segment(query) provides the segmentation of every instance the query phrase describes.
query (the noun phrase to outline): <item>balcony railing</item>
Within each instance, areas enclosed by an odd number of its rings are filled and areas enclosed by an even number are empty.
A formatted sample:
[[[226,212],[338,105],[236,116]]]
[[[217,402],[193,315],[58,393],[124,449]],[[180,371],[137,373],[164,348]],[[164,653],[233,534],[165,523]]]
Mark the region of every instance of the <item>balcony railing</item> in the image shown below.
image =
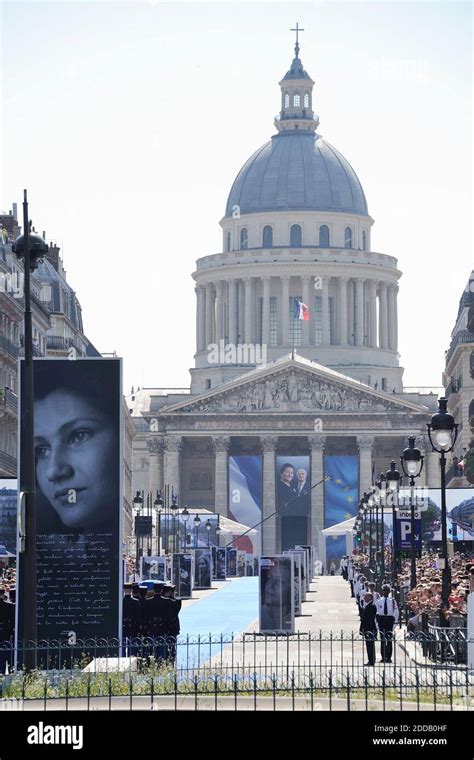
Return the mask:
[[[62,351],[68,351],[71,347],[75,349],[78,353],[82,354],[83,352],[82,348],[75,342],[73,338],[67,338],[62,336],[48,335],[46,338],[46,345],[47,349],[51,350]]]
[[[0,451],[0,470],[5,476],[16,477],[17,475],[17,462],[16,458],[5,452]]]
[[[16,346],[9,340],[4,336],[0,334],[0,349],[6,353],[11,357],[17,359],[19,355],[19,350],[18,346]]]
[[[448,385],[445,392],[446,397],[449,398],[449,396],[453,394],[458,393],[462,386],[462,375],[456,379],[452,379]]]
[[[474,343],[474,333],[468,330],[460,330],[453,338],[450,346],[446,354],[446,362],[448,362],[453,354],[456,347],[461,344]]]
[[[0,389],[0,404],[1,404],[11,411],[16,414],[18,407],[18,398],[16,394],[12,392],[9,388]]]

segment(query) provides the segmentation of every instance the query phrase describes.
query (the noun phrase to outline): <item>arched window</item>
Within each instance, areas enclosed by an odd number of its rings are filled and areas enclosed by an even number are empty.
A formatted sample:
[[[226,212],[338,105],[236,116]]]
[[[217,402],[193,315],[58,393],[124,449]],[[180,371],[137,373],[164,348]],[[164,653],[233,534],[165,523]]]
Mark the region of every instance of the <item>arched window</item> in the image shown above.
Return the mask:
[[[228,231],[226,234],[226,251],[229,252],[230,252],[231,248],[231,233]]]
[[[271,226],[265,226],[263,230],[263,247],[265,248],[269,248],[273,247],[273,230]]]
[[[248,233],[246,228],[242,228],[240,234],[240,248],[243,249],[247,249],[248,247]]]
[[[319,229],[319,246],[323,248],[329,248],[330,243],[329,238],[329,229],[327,225],[322,225]]]
[[[307,91],[304,95],[304,108],[309,108],[309,94]]]
[[[292,225],[290,231],[290,247],[301,247],[302,243],[302,230],[300,225]]]
[[[301,102],[300,95],[297,93],[295,93],[293,97],[293,107],[295,107],[299,108],[300,106],[300,100]]]
[[[350,228],[351,227],[346,227],[345,230],[344,238],[344,242],[345,248],[349,249],[352,248],[352,232]]]
[[[367,237],[365,229],[362,233],[362,247],[365,252],[367,249]]]
[[[289,94],[287,93],[285,93],[284,98],[284,108],[288,108],[289,107],[290,101]]]

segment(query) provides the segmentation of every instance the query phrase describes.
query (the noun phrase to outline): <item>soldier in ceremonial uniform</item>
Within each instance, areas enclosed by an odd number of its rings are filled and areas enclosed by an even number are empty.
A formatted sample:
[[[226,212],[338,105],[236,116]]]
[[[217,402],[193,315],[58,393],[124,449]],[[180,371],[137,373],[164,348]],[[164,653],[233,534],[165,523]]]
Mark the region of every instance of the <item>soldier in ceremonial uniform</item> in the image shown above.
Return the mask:
[[[124,593],[122,611],[123,624],[122,629],[123,645],[122,649],[124,656],[132,656],[137,654],[137,646],[135,641],[139,635],[140,629],[140,605],[138,599],[132,595],[132,583],[124,583]]]

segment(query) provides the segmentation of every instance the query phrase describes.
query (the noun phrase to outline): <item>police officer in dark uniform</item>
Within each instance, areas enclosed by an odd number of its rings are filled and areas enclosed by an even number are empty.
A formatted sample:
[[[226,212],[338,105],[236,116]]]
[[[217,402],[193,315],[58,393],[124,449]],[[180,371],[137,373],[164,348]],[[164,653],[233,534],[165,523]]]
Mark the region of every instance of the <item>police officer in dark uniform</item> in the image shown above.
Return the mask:
[[[122,629],[123,645],[122,649],[124,656],[133,656],[137,654],[138,649],[136,640],[139,635],[140,627],[140,604],[137,597],[132,596],[132,583],[124,583],[124,594],[122,606],[123,614],[123,624]]]
[[[12,656],[13,652],[12,645],[12,640],[14,632],[15,616],[15,605],[7,601],[5,597],[5,592],[2,586],[0,589],[0,673],[5,674],[6,664],[8,663],[12,664]]]
[[[181,609],[182,603],[181,599],[175,599],[175,586],[171,584],[166,584],[163,590],[162,595],[169,604],[167,611],[167,622],[166,626],[167,646],[167,659],[174,664],[176,657],[176,652],[177,638],[180,632],[179,613]]]
[[[376,606],[373,602],[373,597],[372,593],[366,593],[364,599],[364,606],[362,611],[360,627],[360,634],[364,635],[368,659],[366,666],[375,666],[376,653],[375,652],[375,641],[377,637],[377,630],[376,617],[377,611]]]

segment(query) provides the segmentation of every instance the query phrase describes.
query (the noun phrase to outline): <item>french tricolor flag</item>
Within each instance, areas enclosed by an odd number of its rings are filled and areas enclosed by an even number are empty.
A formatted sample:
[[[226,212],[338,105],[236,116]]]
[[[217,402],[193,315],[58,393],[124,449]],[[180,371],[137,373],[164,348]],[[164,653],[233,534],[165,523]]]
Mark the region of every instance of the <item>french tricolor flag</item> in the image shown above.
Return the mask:
[[[299,320],[309,321],[310,318],[308,306],[296,298],[294,300],[294,319]]]

